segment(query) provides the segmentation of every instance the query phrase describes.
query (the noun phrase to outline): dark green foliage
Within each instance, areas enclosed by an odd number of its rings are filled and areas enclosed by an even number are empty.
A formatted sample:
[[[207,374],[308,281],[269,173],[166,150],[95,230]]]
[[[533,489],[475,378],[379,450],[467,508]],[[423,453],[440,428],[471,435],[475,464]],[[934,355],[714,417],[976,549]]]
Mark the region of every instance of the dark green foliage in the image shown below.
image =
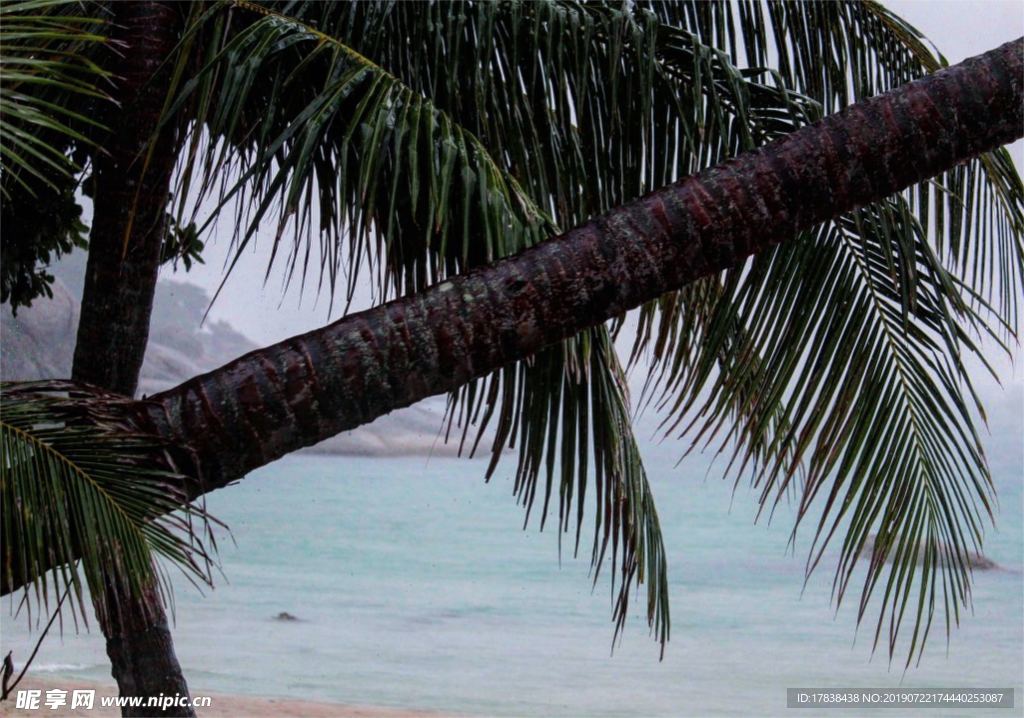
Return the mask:
[[[47,271],[48,265],[74,249],[87,247],[87,228],[81,220],[81,210],[70,183],[61,179],[62,188],[60,192],[47,189],[34,198],[21,186],[11,187],[11,197],[4,200],[0,209],[0,224],[3,228],[3,261],[0,267],[0,302],[9,303],[12,312],[17,313],[18,306],[30,306],[33,298],[52,296],[51,285],[54,277]]]
[[[667,413],[665,428],[691,437],[693,448],[718,444],[730,454],[729,468],[737,481],[746,476],[759,488],[762,506],[769,509],[789,491],[799,499],[799,522],[814,513],[814,538],[806,570],[816,568],[835,533],[845,532],[836,577],[835,600],[842,601],[861,550],[873,533],[891,535],[894,542],[877,546],[864,582],[859,614],[863,618],[871,596],[883,592],[875,639],[887,623],[891,653],[910,600],[918,606],[907,658],[919,655],[936,610],[944,610],[947,629],[970,602],[969,549],[980,544],[993,497],[990,477],[972,417],[983,414],[963,359],[968,356],[987,366],[977,342],[985,337],[997,346],[1014,336],[1024,275],[1024,188],[1006,149],[999,149],[879,204],[846,215],[702,287],[693,287],[643,309],[634,358],[646,353],[653,365],[647,394]],[[665,21],[687,22],[700,37],[779,69],[788,85],[813,97],[830,112],[946,65],[941,55],[930,54],[918,32],[875,3],[657,4],[654,8]],[[914,571],[912,555],[895,552],[912,534],[930,548],[926,570]],[[893,489],[907,486],[915,501]],[[939,568],[940,553],[951,559]]]
[[[101,5],[60,0],[16,0],[0,6],[0,200],[2,204],[3,248],[4,255],[0,301],[9,302],[12,310],[29,305],[36,296],[52,296],[47,265],[75,247],[85,247],[85,231],[75,197],[78,175],[95,146],[94,134],[103,127],[95,118],[97,105],[107,102],[106,87],[110,73],[100,67],[96,59],[107,40]]]
[[[189,223],[185,228],[178,224],[175,217],[168,215],[168,231],[161,248],[160,264],[172,263],[175,268],[180,260],[186,271],[190,270],[193,262],[203,264],[202,253],[206,245],[200,240],[195,223]]]
[[[791,129],[814,111],[779,86],[752,83],[720,54],[679,30],[605,8],[555,4],[403,5],[236,5],[229,12],[198,17],[192,42],[204,44],[205,66],[184,88],[175,110],[196,112],[199,122],[177,192],[198,209],[204,197],[218,197],[200,232],[224,210],[232,212],[237,254],[258,240],[257,229],[275,224],[270,262],[284,255],[289,275],[314,280],[332,296],[343,280],[348,295],[369,275],[380,299],[413,292],[450,275],[518,251],[650,187]],[[621,626],[633,577],[649,580],[649,618],[663,640],[668,626],[663,550],[628,416],[624,380],[604,328],[539,354],[532,366],[512,367],[456,393],[451,408],[467,430],[471,417],[496,428],[491,473],[506,446],[518,446],[517,495],[530,507],[543,474],[546,510],[558,468],[560,531],[583,519],[580,487],[595,479],[595,573],[611,536],[622,546],[617,620]],[[610,520],[606,509],[621,497],[635,501],[631,522]],[[231,35],[206,30],[230,25],[241,29]],[[518,73],[524,79],[518,87],[504,79]],[[576,423],[559,431],[559,416]]]

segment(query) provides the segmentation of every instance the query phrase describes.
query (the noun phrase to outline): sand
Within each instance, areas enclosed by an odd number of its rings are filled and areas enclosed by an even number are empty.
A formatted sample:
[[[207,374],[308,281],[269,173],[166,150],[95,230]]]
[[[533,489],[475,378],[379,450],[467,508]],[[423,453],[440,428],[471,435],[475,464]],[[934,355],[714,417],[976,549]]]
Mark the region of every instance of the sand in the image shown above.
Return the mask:
[[[101,684],[71,679],[48,678],[37,678],[26,676],[7,700],[0,703],[0,716],[96,716],[111,717],[120,716],[120,709],[115,707],[101,707],[100,696],[117,696],[113,683]],[[298,700],[289,698],[256,697],[225,695],[204,692],[201,688],[192,689],[192,696],[211,696],[211,705],[207,708],[196,708],[197,715],[206,718],[396,718],[438,718],[439,714],[426,711],[408,710],[337,704]],[[47,689],[60,689],[68,691],[69,703],[72,689],[93,689],[97,691],[93,710],[78,708],[71,710],[66,706],[53,710],[49,709],[41,700],[39,708],[32,710],[15,708],[17,690],[34,689],[42,690],[42,700]]]

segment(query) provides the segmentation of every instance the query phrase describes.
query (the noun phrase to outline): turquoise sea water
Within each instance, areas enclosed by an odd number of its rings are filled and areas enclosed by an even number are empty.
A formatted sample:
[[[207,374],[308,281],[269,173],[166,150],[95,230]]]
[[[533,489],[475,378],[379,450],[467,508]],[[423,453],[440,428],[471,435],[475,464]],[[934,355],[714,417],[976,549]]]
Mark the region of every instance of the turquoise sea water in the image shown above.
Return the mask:
[[[787,551],[790,515],[783,510],[770,525],[753,523],[754,495],[743,486],[735,494],[701,456],[676,465],[681,445],[669,443],[644,448],[670,557],[672,639],[662,662],[638,608],[613,656],[607,577],[592,592],[587,573],[589,556],[558,558],[554,532],[521,531],[522,513],[511,497],[511,481],[501,478],[483,484],[483,462],[435,458],[364,459],[304,455],[285,459],[208,498],[210,511],[230,525],[236,543],[220,542],[225,579],[203,597],[183,580],[177,584],[175,642],[193,691],[286,696],[477,715],[585,716],[786,715],[786,687],[1015,687],[1020,707],[1023,639],[1020,423],[1006,428],[991,453],[1001,504],[997,530],[988,531],[986,552],[1002,569],[976,574],[973,615],[967,615],[946,648],[943,626],[935,628],[922,665],[903,673],[901,659],[890,668],[884,648],[871,657],[872,624],[855,633],[854,600],[836,614],[829,602],[830,566],[825,566],[801,595],[807,537],[798,540],[795,555]],[[48,639],[36,661],[38,672],[92,679],[109,677],[101,636],[65,629],[64,637]],[[23,661],[33,637],[4,601],[4,648]],[[282,610],[298,616],[297,623],[272,620]]]

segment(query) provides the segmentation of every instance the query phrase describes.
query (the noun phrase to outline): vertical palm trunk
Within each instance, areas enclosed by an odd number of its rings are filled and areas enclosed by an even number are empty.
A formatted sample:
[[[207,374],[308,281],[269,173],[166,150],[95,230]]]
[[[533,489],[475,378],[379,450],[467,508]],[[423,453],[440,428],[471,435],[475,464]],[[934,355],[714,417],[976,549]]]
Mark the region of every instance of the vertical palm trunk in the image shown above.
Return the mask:
[[[172,171],[177,154],[175,133],[168,128],[147,153],[167,93],[167,71],[155,74],[177,43],[180,24],[176,8],[161,2],[134,2],[115,3],[115,39],[123,43],[123,56],[114,60],[117,86],[113,96],[119,106],[108,119],[110,134],[94,161],[95,196],[93,221],[79,327],[72,371],[74,379],[130,396],[135,393],[149,332],[149,324],[162,244],[166,233],[166,208]]]
[[[659,190],[518,255],[436,285],[419,294],[346,317],[336,323],[252,353],[157,396],[145,406],[145,420],[165,436],[191,450],[202,482],[190,487],[194,495],[222,486],[281,456],[434,394],[442,393],[696,279],[742,263],[745,258],[854,207],[875,201],[1024,134],[1024,45],[1020,39],[954,67],[849,108],[758,150]]]
[[[156,144],[150,145],[166,97],[169,72],[160,68],[179,40],[180,24],[178,9],[165,2],[126,2],[114,4],[115,39],[121,43],[122,56],[112,61],[117,78],[115,97],[120,107],[107,119],[112,133],[95,160],[94,217],[72,378],[130,396],[135,393],[149,333],[149,323],[163,240],[166,232],[165,210],[177,148],[174,130],[163,130]],[[155,587],[150,585],[145,602],[131,601],[111,587],[93,601],[105,636],[113,674],[122,696],[187,695],[187,686],[175,655],[167,621]],[[158,713],[154,708],[124,708],[124,715]],[[194,715],[190,708],[173,708],[167,714]]]

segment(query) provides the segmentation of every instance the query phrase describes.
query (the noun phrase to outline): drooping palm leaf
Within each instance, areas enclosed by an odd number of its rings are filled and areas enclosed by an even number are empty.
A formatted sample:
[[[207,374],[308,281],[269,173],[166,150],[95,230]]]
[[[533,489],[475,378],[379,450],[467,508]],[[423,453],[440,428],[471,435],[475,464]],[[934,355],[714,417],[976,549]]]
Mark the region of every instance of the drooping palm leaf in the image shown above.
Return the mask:
[[[6,587],[25,584],[25,597],[46,607],[50,596],[69,590],[77,600],[71,602],[73,612],[85,618],[81,580],[72,563],[77,556],[88,586],[95,596],[111,586],[108,597],[139,597],[147,586],[158,585],[165,598],[169,588],[165,571],[156,557],[182,570],[191,580],[209,584],[216,545],[211,529],[212,518],[200,507],[185,501],[184,476],[176,473],[160,442],[135,428],[126,412],[131,400],[67,382],[4,383],[0,389],[0,506],[3,516],[2,584]],[[44,568],[55,564],[62,566],[50,575]]]
[[[745,468],[761,489],[761,506],[773,506],[800,475],[798,522],[819,505],[822,513],[807,570],[814,569],[834,533],[843,537],[834,594],[841,602],[862,549],[874,533],[887,537],[873,543],[858,616],[863,619],[871,596],[881,598],[876,643],[887,618],[891,655],[905,615],[915,616],[906,659],[920,654],[936,608],[945,609],[947,629],[970,599],[969,547],[981,543],[983,516],[990,511],[992,484],[970,412],[978,407],[963,356],[982,361],[976,339],[986,336],[998,344],[1015,330],[1021,277],[1024,188],[1002,149],[957,169],[940,179],[838,220],[704,287],[696,287],[644,309],[634,356],[650,352],[654,372],[648,397],[659,396],[670,416],[669,427],[689,431],[696,446],[718,441],[730,450],[737,480]],[[741,3],[737,5],[678,3],[651,6],[666,21],[681,22],[701,36],[760,63],[776,63],[789,84],[833,109],[914,78],[945,62],[929,54],[917,32],[873,3]],[[917,545],[929,547],[920,568]],[[911,596],[917,597],[916,610],[905,611]],[[885,592],[874,590],[885,575]]]
[[[75,196],[81,167],[95,148],[94,135],[102,129],[94,108],[109,101],[106,91],[110,74],[97,64],[98,53],[111,45],[102,7],[95,4],[65,0],[17,0],[0,5],[0,208],[4,259],[0,273],[0,301],[9,302],[13,312],[41,295],[52,296],[48,264],[76,247],[85,247],[87,229],[80,220],[81,209]]]
[[[756,259],[747,271],[764,279],[751,283],[737,273],[722,281],[710,319],[658,360],[663,406],[675,420],[670,426],[706,445],[717,439],[733,447],[731,463],[738,479],[747,467],[763,506],[774,507],[798,475],[798,521],[821,505],[819,493],[827,493],[807,573],[817,564],[833,532],[845,530],[836,586],[837,599],[842,599],[861,551],[874,533],[887,539],[873,544],[878,555],[867,576],[861,618],[875,582],[887,571],[902,596],[917,576],[905,563],[886,564],[889,541],[914,521],[929,527],[929,537],[941,535],[953,558],[941,570],[921,571],[929,580],[917,585],[922,597],[939,588],[951,599],[950,610],[969,599],[969,550],[981,546],[982,520],[993,502],[991,481],[963,392],[964,372],[957,353],[974,351],[973,343],[954,320],[940,283],[950,281],[923,250],[908,260],[931,281],[918,283],[914,313],[904,314],[904,289],[887,270],[888,238],[870,235],[867,226],[879,220],[873,207],[859,212],[860,228],[850,218],[828,225],[791,250]],[[912,486],[929,500],[896,506],[895,486]],[[759,296],[751,293],[751,286],[766,288]],[[898,620],[889,627],[894,636],[900,627]],[[915,252],[928,246],[919,240]],[[861,520],[847,522],[852,513]]]
[[[260,223],[274,225],[273,256],[288,254],[290,271],[305,280],[311,261],[331,290],[346,271],[349,294],[365,263],[373,263],[381,298],[416,290],[466,268],[504,256],[642,192],[799,126],[812,110],[783,89],[751,82],[719,53],[685,32],[603,8],[556,3],[458,4],[263,4],[236,2],[225,16],[204,16],[198,26],[214,25],[204,66],[188,84],[179,103],[198,118],[190,158],[183,170],[178,198],[201,210],[204,197],[223,189],[204,227],[234,200],[237,252],[255,242]],[[277,11],[284,6],[301,14],[293,17]],[[633,101],[651,95],[650,104]]]
[[[279,251],[288,221],[299,231],[289,250],[289,273],[300,271],[303,280],[318,251],[308,231],[320,229],[320,280],[333,290],[347,258],[349,291],[368,265],[382,293],[415,291],[450,274],[521,249],[558,230],[554,221],[572,223],[639,190],[638,174],[646,159],[631,131],[640,126],[650,138],[660,123],[673,127],[674,156],[655,153],[664,179],[677,166],[693,166],[697,155],[716,158],[752,144],[751,133],[763,135],[779,124],[792,129],[794,116],[807,114],[791,96],[775,88],[750,84],[718,54],[669,27],[639,25],[631,15],[567,5],[465,5],[454,15],[441,6],[393,6],[385,12],[373,4],[289,6],[307,17],[286,16],[275,6],[237,3],[226,19],[206,17],[204,22],[234,24],[234,32],[215,31],[205,68],[186,87],[178,107],[198,107],[199,122],[178,196],[195,193],[194,207],[219,186],[222,190],[212,217],[235,196],[238,253],[256,238],[259,224],[271,217],[277,224],[272,257]],[[606,508],[623,498],[646,496],[645,478],[629,425],[622,381],[607,334],[602,329],[538,356],[534,365],[509,369],[459,393],[452,406],[466,416],[500,417],[492,450],[496,461],[506,444],[520,443],[516,493],[530,507],[541,475],[547,475],[545,508],[553,488],[552,470],[560,465],[560,528],[566,529],[577,484],[581,495],[588,479],[587,452],[594,451],[592,470],[599,482],[594,556],[599,558],[612,530],[623,545],[623,576],[634,576],[628,565],[644,564],[641,537],[649,535],[649,616],[662,639],[667,635],[667,606],[658,603],[666,593],[655,516],[634,525],[616,522]],[[408,45],[434,32],[453,41],[435,44],[425,62],[405,63]],[[574,109],[587,96],[595,104],[585,133],[574,125]],[[513,74],[546,78],[525,91],[499,79]],[[541,113],[545,97],[571,91],[580,95]],[[656,91],[657,106],[633,108],[630,97]],[[472,64],[459,56],[463,38],[492,38],[495,43],[466,43]],[[556,429],[560,417],[578,417],[572,432]],[[624,616],[627,579],[616,607],[617,626]],[[592,343],[600,360],[589,366],[583,347]],[[604,174],[586,175],[596,156]],[[254,84],[255,69],[274,79]],[[214,182],[226,174],[238,178],[223,186]],[[226,151],[234,143],[245,149],[240,156]],[[681,104],[677,98],[685,89],[692,101]],[[251,115],[225,109],[251,106]],[[551,36],[536,33],[538,24],[547,27]],[[576,464],[576,438],[584,454]]]
[[[830,113],[859,100],[878,94],[949,65],[944,57],[917,29],[874,0],[852,0],[848,2],[813,2],[742,0],[727,3],[690,0],[659,2],[642,3],[664,21],[685,27],[703,40],[728,51],[733,58],[744,57],[751,66],[777,68],[787,87],[815,99]],[[1017,300],[1024,292],[1024,205],[1021,179],[1006,148],[985,154],[939,177],[908,190],[905,195],[919,221],[933,237],[940,258],[977,293],[970,300],[978,310],[994,313],[997,323],[1018,327]]]
[[[11,183],[19,184],[32,194],[35,181],[57,190],[55,179],[70,177],[80,169],[69,156],[68,143],[93,144],[83,132],[83,125],[99,129],[99,123],[76,108],[75,97],[107,99],[103,86],[110,74],[91,59],[96,45],[106,44],[105,23],[98,12],[85,14],[86,4],[72,0],[16,0],[0,5],[0,196],[9,201]]]
[[[541,528],[545,525],[553,493],[557,491],[559,546],[575,522],[574,554],[578,552],[585,521],[585,498],[591,482],[594,506],[591,569],[596,584],[611,541],[612,586],[615,635],[619,636],[626,620],[632,583],[648,583],[646,611],[652,630],[664,649],[670,630],[666,556],[655,506],[630,420],[627,385],[608,332],[600,326],[542,352],[529,361],[507,367],[483,381],[471,383],[451,395],[449,406],[449,431],[454,419],[462,426],[463,443],[472,424],[478,425],[474,449],[489,425],[495,426],[488,477],[494,475],[505,446],[518,447],[514,493],[526,510],[525,526],[538,502]]]

